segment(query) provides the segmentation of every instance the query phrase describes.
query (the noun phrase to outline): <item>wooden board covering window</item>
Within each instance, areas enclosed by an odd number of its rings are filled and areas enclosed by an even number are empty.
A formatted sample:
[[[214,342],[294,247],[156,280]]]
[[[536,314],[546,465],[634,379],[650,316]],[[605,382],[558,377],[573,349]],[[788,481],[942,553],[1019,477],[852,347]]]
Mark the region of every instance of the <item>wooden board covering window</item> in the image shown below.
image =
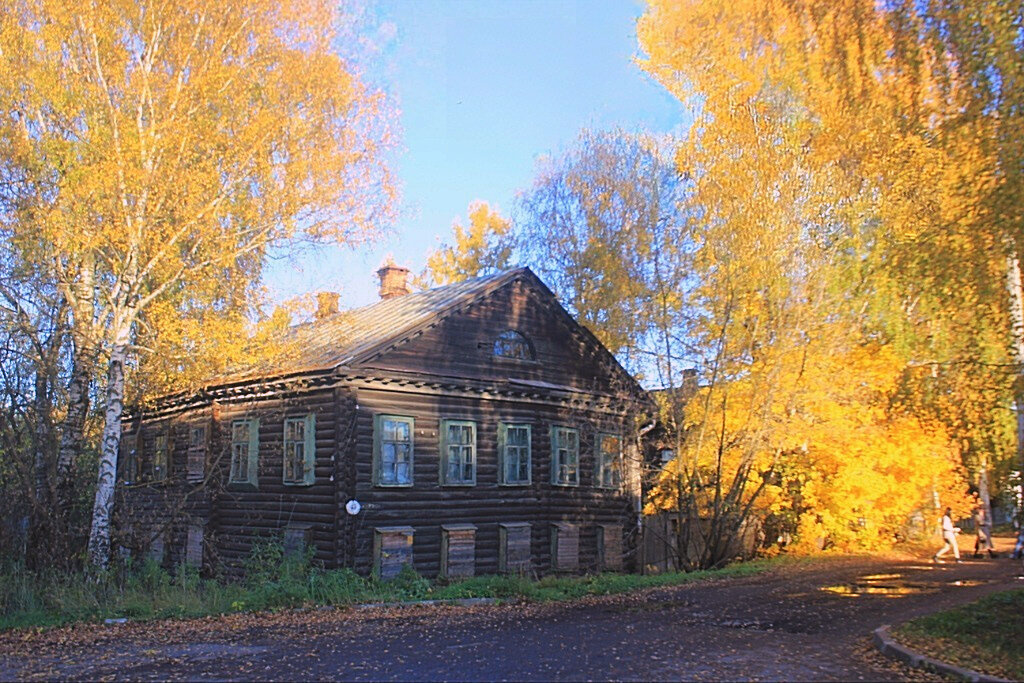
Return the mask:
[[[622,524],[599,524],[597,528],[598,560],[599,569],[617,571],[622,569],[623,561],[622,547],[623,529]]]
[[[530,572],[531,558],[531,527],[529,523],[523,522],[508,522],[499,524],[499,571],[506,573],[513,573],[526,574]]]
[[[397,526],[393,527],[378,527],[374,529],[374,569],[381,579],[388,579],[397,576],[404,565],[414,563],[412,554],[414,530],[412,526]]]
[[[307,525],[288,526],[284,532],[283,549],[286,556],[295,556],[300,555],[305,552],[305,547],[311,543],[311,528]]]
[[[444,578],[451,578],[472,577],[475,573],[475,536],[477,527],[471,524],[451,524],[441,526],[441,566],[440,575]]]
[[[551,531],[552,537],[552,569],[559,571],[573,571],[579,568],[579,530],[577,525],[563,522],[553,523]]]
[[[165,532],[162,531],[153,537],[148,548],[148,558],[153,560],[162,566],[165,556]]]
[[[203,556],[203,527],[198,524],[190,524],[187,533],[185,560],[187,565],[195,567],[201,567]]]

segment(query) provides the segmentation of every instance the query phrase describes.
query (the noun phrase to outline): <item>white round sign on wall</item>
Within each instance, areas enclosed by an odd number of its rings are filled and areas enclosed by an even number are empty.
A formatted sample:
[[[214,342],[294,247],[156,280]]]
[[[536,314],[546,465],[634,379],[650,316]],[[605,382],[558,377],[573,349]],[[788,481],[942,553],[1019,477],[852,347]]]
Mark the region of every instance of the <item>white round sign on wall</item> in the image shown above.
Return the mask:
[[[347,502],[345,506],[347,513],[351,515],[355,515],[359,513],[361,509],[361,504],[357,500],[353,499]]]

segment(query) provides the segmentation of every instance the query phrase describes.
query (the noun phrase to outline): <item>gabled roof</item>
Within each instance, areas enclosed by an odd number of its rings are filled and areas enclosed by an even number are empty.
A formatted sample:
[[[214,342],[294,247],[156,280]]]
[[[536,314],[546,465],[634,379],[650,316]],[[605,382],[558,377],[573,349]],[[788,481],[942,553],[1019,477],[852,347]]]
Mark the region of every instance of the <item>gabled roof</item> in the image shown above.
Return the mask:
[[[328,318],[293,327],[293,341],[298,347],[296,369],[327,367],[356,364],[379,348],[413,333],[418,329],[437,321],[456,308],[493,291],[526,272],[527,268],[515,269],[380,301],[363,307],[338,313]]]
[[[384,350],[442,321],[465,306],[483,298],[517,279],[527,279],[550,299],[564,318],[564,322],[597,351],[612,372],[619,375],[636,393],[643,394],[643,389],[591,332],[577,322],[559,304],[557,298],[528,267],[520,267],[498,273],[388,299],[293,327],[286,342],[290,350],[283,358],[274,358],[272,367],[253,367],[234,373],[220,381],[233,382],[272,374],[277,375],[360,365]]]

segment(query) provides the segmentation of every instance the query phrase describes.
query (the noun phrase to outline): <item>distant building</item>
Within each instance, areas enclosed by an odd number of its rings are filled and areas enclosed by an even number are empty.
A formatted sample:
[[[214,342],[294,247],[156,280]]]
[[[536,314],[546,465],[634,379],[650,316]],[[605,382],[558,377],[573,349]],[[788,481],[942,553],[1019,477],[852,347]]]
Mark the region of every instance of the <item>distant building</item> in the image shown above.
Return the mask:
[[[126,418],[121,457],[118,518],[125,546],[171,565],[183,562],[236,575],[256,540],[281,539],[289,550],[309,545],[317,563],[392,576],[408,563],[423,575],[452,577],[501,572],[545,573],[629,569],[641,489],[635,428],[640,414],[653,410],[647,394],[590,332],[577,323],[532,271],[522,268],[421,292],[410,292],[406,270],[390,263],[379,269],[381,301],[353,311],[337,313],[337,295],[321,294],[317,320],[292,329],[301,352],[275,369],[227,379],[193,394],[166,397],[149,410]]]

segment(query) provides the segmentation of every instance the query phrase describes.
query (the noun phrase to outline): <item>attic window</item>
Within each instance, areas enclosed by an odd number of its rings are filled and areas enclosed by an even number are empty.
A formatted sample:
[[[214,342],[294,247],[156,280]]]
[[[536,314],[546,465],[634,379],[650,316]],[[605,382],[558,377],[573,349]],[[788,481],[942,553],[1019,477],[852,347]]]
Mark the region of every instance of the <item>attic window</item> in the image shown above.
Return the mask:
[[[494,343],[494,356],[519,360],[534,360],[534,355],[530,343],[523,335],[514,330],[507,330],[499,335]]]

